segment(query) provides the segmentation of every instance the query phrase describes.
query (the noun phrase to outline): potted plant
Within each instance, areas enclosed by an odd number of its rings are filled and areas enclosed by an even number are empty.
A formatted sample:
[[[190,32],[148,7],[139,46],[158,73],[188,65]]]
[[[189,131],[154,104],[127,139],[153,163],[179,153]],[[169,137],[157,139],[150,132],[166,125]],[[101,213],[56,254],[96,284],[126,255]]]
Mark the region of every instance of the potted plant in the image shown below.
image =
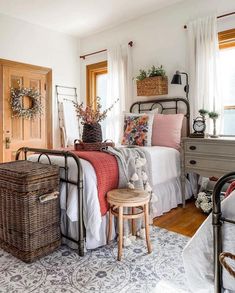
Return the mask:
[[[209,135],[213,138],[217,138],[219,137],[216,132],[216,120],[218,119],[219,115],[217,112],[211,111],[213,112],[209,112],[208,114],[210,119],[211,118],[213,121],[213,135]]]
[[[78,104],[74,102],[74,105],[76,109],[77,115],[83,126],[83,130],[82,139],[83,142],[88,143],[102,142],[102,131],[100,123],[102,121],[107,117],[107,113],[112,109],[119,99],[116,100],[110,107],[103,111],[101,111],[102,106],[100,102],[100,97],[96,97],[96,107],[92,104],[93,105],[89,105],[84,108],[84,104],[82,103]]]
[[[164,69],[162,65],[158,67],[156,67],[153,65],[148,71],[140,69],[139,71],[139,75],[135,78],[137,82],[137,95],[140,96],[152,96],[168,94],[168,81],[165,70]]]
[[[199,113],[203,118],[205,121],[205,118],[208,113],[208,111],[204,109],[201,109],[198,111]]]

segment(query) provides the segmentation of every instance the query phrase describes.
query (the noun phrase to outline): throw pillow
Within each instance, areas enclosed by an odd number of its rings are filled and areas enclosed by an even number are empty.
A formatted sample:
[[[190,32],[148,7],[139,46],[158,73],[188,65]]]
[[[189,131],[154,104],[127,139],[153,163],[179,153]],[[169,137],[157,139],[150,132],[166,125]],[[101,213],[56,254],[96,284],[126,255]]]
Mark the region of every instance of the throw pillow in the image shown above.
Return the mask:
[[[152,145],[155,146],[162,146],[171,147],[176,149],[180,149],[181,135],[182,126],[183,122],[184,115],[182,114],[156,114],[154,117],[153,125],[152,140]]]
[[[152,134],[153,114],[140,114],[126,113],[124,116],[124,133],[122,139],[122,144],[125,145],[149,146],[151,146]]]

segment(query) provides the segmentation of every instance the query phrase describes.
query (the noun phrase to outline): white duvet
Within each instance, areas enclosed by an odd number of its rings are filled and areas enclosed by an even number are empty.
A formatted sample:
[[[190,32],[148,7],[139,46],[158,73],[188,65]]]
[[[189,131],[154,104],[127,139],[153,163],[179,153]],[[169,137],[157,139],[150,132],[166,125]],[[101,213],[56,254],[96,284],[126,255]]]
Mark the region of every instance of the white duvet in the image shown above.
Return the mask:
[[[214,293],[213,280],[214,279],[213,272],[213,245],[212,218],[211,213],[196,233],[190,240],[187,245],[184,249],[183,254],[184,265],[189,287],[193,293]],[[222,227],[223,241],[223,251],[228,252],[235,254],[235,225],[227,223],[224,223]],[[224,217],[231,219],[235,219],[235,192],[232,192],[229,197],[225,199],[222,203],[222,212]],[[235,293],[235,279],[228,274],[226,270],[223,270],[223,284],[226,291],[224,292]]]

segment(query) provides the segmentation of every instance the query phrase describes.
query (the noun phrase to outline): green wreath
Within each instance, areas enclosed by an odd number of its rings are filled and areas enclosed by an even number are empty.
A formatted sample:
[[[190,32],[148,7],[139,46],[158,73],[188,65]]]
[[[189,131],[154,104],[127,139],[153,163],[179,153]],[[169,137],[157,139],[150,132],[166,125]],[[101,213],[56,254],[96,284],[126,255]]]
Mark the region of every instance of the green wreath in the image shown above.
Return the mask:
[[[11,98],[10,102],[13,114],[12,116],[15,117],[21,117],[27,119],[32,119],[36,118],[34,117],[43,113],[43,108],[41,102],[41,97],[40,93],[36,90],[31,88],[18,88],[20,89],[15,88],[11,88]],[[32,102],[32,106],[29,108],[24,108],[23,105],[23,97],[26,96],[30,98]]]

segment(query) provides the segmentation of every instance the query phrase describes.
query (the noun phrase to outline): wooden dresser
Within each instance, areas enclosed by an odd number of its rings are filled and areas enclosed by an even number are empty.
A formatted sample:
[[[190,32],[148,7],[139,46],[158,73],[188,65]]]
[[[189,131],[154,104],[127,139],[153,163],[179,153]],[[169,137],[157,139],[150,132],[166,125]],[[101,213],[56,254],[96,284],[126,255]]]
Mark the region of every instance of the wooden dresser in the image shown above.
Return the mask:
[[[182,167],[181,176],[182,190],[185,191],[185,174],[190,172],[194,172],[200,175],[205,177],[209,177],[214,176],[219,177],[227,173],[235,170],[235,138],[228,138],[222,137],[220,138],[183,138],[182,143]],[[183,207],[185,204],[185,192],[182,192]]]

